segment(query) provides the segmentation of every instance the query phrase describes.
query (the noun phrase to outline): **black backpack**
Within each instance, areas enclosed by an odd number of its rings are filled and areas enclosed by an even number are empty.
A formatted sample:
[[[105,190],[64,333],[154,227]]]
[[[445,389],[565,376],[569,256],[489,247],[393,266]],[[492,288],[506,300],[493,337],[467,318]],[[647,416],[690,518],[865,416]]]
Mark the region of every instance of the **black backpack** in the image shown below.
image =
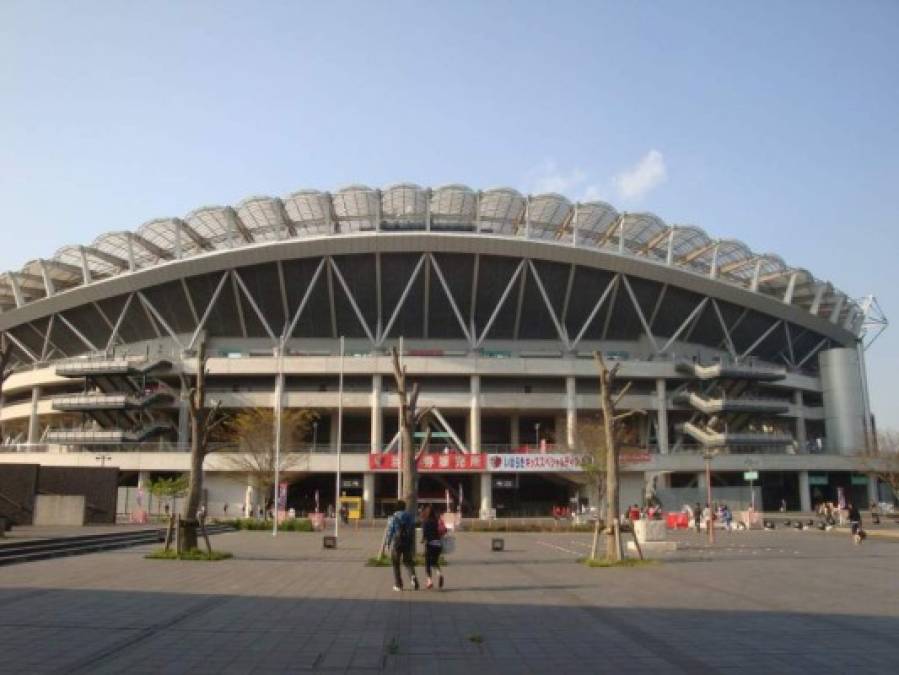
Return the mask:
[[[396,550],[403,550],[409,548],[413,540],[413,536],[409,522],[405,517],[398,521],[398,528],[394,538],[393,545]],[[395,515],[394,517],[400,517]]]

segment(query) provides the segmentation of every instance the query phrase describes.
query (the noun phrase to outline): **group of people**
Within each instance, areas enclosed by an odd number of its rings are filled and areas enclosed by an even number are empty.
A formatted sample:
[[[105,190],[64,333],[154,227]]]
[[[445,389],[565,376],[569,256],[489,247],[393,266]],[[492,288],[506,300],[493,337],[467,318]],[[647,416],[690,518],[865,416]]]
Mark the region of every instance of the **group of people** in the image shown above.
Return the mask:
[[[662,510],[660,505],[654,502],[648,504],[641,508],[638,504],[634,504],[627,509],[624,516],[629,521],[634,522],[641,519],[658,520],[662,518]]]
[[[394,576],[393,591],[402,591],[404,586],[401,570],[401,565],[407,568],[413,590],[419,590],[420,586],[415,569],[415,555],[416,551],[415,538],[416,524],[415,519],[406,509],[406,501],[400,500],[397,504],[397,510],[390,519],[386,535],[386,543],[389,548]],[[433,505],[427,505],[421,513],[422,533],[422,540],[425,550],[426,589],[434,588],[433,575],[436,571],[437,587],[441,590],[444,586],[444,577],[440,563],[440,558],[444,548],[444,540],[447,534],[446,527]]]
[[[715,521],[719,521],[723,523],[724,529],[729,531],[733,529],[733,514],[728,505],[724,503],[711,505],[707,503],[703,508],[697,501],[692,508],[686,507],[690,509],[696,533],[700,531],[702,523],[706,523],[706,527],[713,527]]]

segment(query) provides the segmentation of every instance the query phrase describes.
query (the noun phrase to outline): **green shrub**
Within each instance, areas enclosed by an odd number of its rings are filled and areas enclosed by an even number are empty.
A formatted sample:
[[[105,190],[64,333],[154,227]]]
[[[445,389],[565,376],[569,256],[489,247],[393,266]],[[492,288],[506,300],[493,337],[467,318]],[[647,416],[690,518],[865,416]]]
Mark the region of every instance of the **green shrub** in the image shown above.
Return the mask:
[[[211,553],[195,548],[184,552],[179,556],[174,549],[167,550],[161,549],[155,550],[144,557],[148,559],[173,560],[178,559],[182,560],[201,561],[219,561],[229,559],[233,557],[232,553],[220,551],[212,551]]]
[[[271,531],[274,523],[270,520],[254,518],[240,518],[229,520],[219,520],[218,523],[229,525],[238,530],[257,531]],[[292,532],[313,532],[312,522],[308,519],[288,519],[278,524],[279,531]]]

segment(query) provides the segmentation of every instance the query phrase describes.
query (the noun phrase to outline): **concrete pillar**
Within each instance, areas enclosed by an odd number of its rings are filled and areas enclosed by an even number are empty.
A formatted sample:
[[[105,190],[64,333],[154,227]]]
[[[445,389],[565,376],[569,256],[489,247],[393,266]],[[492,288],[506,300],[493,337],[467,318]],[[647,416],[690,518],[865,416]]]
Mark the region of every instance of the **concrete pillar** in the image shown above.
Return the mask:
[[[488,511],[493,508],[492,503],[492,475],[489,473],[482,473],[480,476],[480,514],[482,518],[487,516]]]
[[[138,478],[138,488],[145,490],[149,489],[150,479],[150,471],[139,471]]]
[[[799,389],[794,392],[794,405],[796,408],[796,427],[795,438],[800,452],[804,452],[806,447],[807,440],[806,435],[806,430],[802,392]]]
[[[697,487],[702,490],[702,501],[704,502],[706,498],[706,475],[704,470],[697,473]]]
[[[366,520],[372,520],[375,515],[375,473],[368,472],[363,474],[363,515]]]
[[[382,401],[382,374],[374,374],[372,380],[371,405],[371,453],[380,453],[383,449],[383,424]]]
[[[468,449],[473,453],[480,453],[481,449],[481,410],[480,387],[480,375],[472,375],[470,379],[470,404]]]
[[[337,410],[330,412],[330,418],[331,422],[330,427],[331,431],[329,445],[331,451],[336,453],[338,440],[336,430],[337,432],[339,421],[339,416]]]
[[[572,450],[576,448],[578,444],[577,433],[577,410],[576,387],[576,377],[566,377],[566,441],[568,449]]]
[[[871,503],[879,503],[880,499],[878,487],[879,479],[875,476],[869,474],[867,487],[868,489],[868,506]]]
[[[657,378],[656,383],[657,411],[657,441],[659,453],[664,454],[668,454],[669,450],[668,427],[666,380],[663,378]]]
[[[254,507],[256,500],[255,490],[252,485],[250,477],[247,475],[247,483],[244,502],[245,513],[246,517],[255,517]]]
[[[804,512],[812,512],[811,496],[808,471],[800,471],[798,475],[800,507],[800,510]]]
[[[27,439],[28,444],[34,444],[40,442],[40,426],[38,412],[38,407],[41,395],[41,390],[39,386],[32,387],[32,397]]]
[[[513,450],[521,445],[519,434],[519,413],[513,413],[510,418],[511,429],[510,432],[510,442]]]
[[[178,437],[177,441],[179,445],[186,446],[190,443],[189,430],[189,404],[188,399],[189,393],[182,385],[180,392],[178,414]]]

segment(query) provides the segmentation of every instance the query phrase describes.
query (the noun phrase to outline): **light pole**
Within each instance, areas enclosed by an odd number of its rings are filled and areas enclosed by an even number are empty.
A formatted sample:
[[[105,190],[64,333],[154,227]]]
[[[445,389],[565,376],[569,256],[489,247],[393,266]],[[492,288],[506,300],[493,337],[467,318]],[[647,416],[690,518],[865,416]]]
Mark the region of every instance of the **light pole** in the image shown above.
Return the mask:
[[[341,468],[343,400],[345,339],[341,335],[339,345],[340,349],[339,366],[338,420],[337,437],[337,462],[336,481],[335,504],[335,514],[334,535],[336,540],[338,535],[339,523],[341,517],[340,512]]]
[[[318,420],[313,421],[313,444],[312,451],[314,454],[317,450],[317,438]]]
[[[540,444],[539,435],[540,426],[541,426],[540,422],[536,422],[534,426],[535,430],[535,449],[539,449]]]
[[[95,457],[95,459],[100,462],[101,468],[105,468],[105,465],[106,461],[111,461],[112,457],[108,455],[102,454]]]
[[[707,494],[707,507],[709,511],[709,517],[707,521],[708,538],[709,544],[714,544],[714,513],[712,509],[712,505],[711,466],[711,461],[715,453],[707,447],[704,451],[703,456],[705,463]]]

